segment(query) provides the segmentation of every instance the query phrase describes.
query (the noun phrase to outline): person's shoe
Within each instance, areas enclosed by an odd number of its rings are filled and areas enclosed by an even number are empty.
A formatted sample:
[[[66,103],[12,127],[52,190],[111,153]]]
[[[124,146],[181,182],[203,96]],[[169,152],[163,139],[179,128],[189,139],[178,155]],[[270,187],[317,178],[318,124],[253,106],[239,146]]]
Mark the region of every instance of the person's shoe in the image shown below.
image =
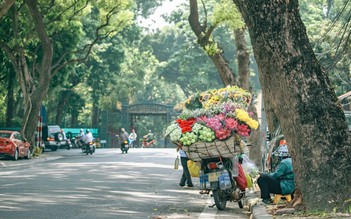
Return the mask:
[[[186,185],[184,184],[179,183],[179,186],[184,187]]]
[[[187,185],[181,188],[186,189],[191,189],[195,187],[192,185]]]
[[[269,205],[273,204],[273,201],[270,199],[264,199],[261,201],[265,204]]]

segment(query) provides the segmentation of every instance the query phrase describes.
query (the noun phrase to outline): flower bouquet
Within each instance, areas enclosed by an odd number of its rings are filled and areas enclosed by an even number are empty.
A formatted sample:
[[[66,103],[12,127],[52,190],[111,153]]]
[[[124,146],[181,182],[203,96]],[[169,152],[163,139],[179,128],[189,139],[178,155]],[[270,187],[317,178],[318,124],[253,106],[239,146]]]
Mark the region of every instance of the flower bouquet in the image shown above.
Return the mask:
[[[183,110],[179,118],[171,123],[165,130],[164,135],[169,138],[174,144],[185,146],[185,151],[190,159],[197,161],[203,159],[221,156],[224,157],[232,157],[236,154],[240,153],[241,137],[245,137],[250,135],[252,129],[258,129],[258,122],[250,117],[253,116],[246,110],[251,101],[251,95],[246,91],[236,86],[230,86],[216,90],[210,90],[190,96],[183,104]]]

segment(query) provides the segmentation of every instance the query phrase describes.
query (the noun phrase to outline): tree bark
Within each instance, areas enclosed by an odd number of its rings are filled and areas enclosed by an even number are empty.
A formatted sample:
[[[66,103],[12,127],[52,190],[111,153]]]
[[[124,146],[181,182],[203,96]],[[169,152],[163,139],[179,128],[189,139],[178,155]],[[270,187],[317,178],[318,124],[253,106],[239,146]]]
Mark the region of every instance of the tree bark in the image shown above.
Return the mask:
[[[218,51],[213,54],[208,53],[207,47],[216,45],[216,43],[210,38],[213,31],[215,27],[210,25],[209,29],[206,25],[201,25],[199,21],[198,7],[197,0],[190,0],[190,14],[188,19],[191,27],[193,31],[197,37],[198,42],[205,51],[210,58],[214,64],[220,76],[222,81],[225,86],[229,85],[233,85],[237,84],[235,80],[235,77],[232,70],[228,67],[228,62],[223,55],[222,49],[218,48]]]
[[[7,92],[8,90],[7,97],[6,116],[6,127],[11,127],[13,126],[12,122],[14,117],[14,108],[15,104],[14,91],[15,81],[15,77],[12,76],[13,72],[9,71],[8,74],[8,79]]]
[[[249,91],[250,90],[249,77],[250,74],[249,69],[250,62],[249,57],[249,53],[247,49],[247,43],[245,37],[245,29],[236,29],[234,32],[235,41],[236,45],[237,53],[238,75],[238,79],[240,87],[244,89]]]
[[[94,101],[93,105],[92,114],[92,127],[98,127],[99,125],[99,119],[100,117],[98,104]]]
[[[0,21],[1,19],[8,11],[15,2],[17,0],[4,0],[0,5]]]
[[[259,69],[259,76],[264,98],[265,107],[270,109],[266,115],[270,126],[272,126],[272,119],[275,115],[280,124],[293,159],[296,187],[301,193],[303,205],[308,211],[338,211],[342,212],[349,211],[351,188],[350,184],[351,174],[344,174],[351,172],[351,137],[340,104],[326,74],[318,62],[310,45],[303,22],[300,17],[298,7],[298,0],[277,1],[245,0],[234,0],[248,27],[255,56]]]
[[[70,92],[65,91],[61,91],[60,94],[58,103],[56,113],[55,124],[61,125],[62,123],[62,119],[65,109],[66,106],[67,108],[69,97],[70,99]]]

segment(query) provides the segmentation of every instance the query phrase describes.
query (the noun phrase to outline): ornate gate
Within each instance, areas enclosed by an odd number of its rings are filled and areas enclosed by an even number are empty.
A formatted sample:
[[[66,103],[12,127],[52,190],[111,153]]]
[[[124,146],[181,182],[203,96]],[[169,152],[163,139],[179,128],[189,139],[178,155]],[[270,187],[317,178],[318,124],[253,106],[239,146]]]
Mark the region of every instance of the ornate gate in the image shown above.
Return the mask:
[[[167,124],[171,122],[172,120],[176,115],[176,114],[173,110],[174,106],[147,102],[148,103],[141,103],[130,105],[123,104],[122,107],[121,120],[122,124],[126,124],[126,127],[129,127],[129,131],[130,130],[134,128],[138,118],[141,116],[161,116],[163,121]],[[162,145],[162,146],[167,147],[171,143],[163,137],[164,136],[159,135],[159,140]],[[138,138],[142,137],[141,133],[138,133]]]

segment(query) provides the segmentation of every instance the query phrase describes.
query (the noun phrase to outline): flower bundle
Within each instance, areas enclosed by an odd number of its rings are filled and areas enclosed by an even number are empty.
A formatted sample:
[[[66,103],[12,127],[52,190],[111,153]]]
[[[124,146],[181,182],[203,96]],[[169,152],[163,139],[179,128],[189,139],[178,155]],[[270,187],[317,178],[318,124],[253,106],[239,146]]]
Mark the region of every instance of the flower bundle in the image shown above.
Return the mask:
[[[258,122],[251,118],[250,114],[245,110],[251,101],[251,95],[246,91],[235,86],[229,87],[216,90],[212,90],[199,93],[188,98],[185,102],[183,111],[179,118],[171,123],[165,130],[164,135],[170,137],[170,140],[175,143],[180,143],[185,146],[189,146],[194,143],[199,141],[208,142],[212,142],[216,140],[225,140],[236,134],[243,136],[249,136],[252,130],[258,128]]]

